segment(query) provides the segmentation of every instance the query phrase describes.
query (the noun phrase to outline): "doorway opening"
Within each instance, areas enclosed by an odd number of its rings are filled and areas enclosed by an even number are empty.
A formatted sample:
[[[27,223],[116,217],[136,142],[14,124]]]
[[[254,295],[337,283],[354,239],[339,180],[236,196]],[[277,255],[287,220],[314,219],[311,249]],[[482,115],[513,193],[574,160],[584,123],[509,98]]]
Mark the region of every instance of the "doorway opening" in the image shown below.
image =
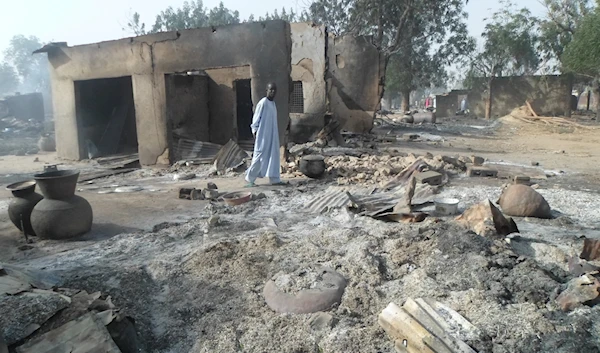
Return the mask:
[[[171,160],[175,161],[185,159],[195,158],[197,153],[210,144],[210,133],[209,96],[208,75],[203,71],[196,70],[177,73],[165,74],[167,119],[169,132]]]
[[[76,103],[76,113],[80,139],[80,154],[91,159],[103,156],[137,153],[138,147],[136,119],[131,76],[110,78],[76,81],[74,83]]]
[[[236,115],[238,138],[239,141],[252,141],[253,139],[251,127],[253,116],[253,106],[252,99],[251,80],[249,79],[235,80],[236,104]]]

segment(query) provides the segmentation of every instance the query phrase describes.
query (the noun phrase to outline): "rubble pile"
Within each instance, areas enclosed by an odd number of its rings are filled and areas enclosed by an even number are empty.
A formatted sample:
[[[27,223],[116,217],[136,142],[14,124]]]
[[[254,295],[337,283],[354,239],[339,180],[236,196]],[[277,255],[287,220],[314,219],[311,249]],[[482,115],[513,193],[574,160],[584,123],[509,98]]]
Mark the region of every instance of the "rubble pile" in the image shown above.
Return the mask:
[[[434,156],[430,154],[420,157],[413,154],[409,154],[404,156],[394,156],[388,153],[376,155],[364,154],[360,156],[342,155],[325,157],[325,162],[327,167],[326,174],[326,178],[331,179],[335,179],[339,185],[363,184],[368,185],[384,185],[392,178],[411,165],[420,158],[427,165],[429,170],[450,176],[458,175],[466,170],[469,159],[465,157]],[[290,162],[282,168],[284,172],[283,178],[290,178],[303,176],[299,169],[300,157],[296,156],[294,161]]]

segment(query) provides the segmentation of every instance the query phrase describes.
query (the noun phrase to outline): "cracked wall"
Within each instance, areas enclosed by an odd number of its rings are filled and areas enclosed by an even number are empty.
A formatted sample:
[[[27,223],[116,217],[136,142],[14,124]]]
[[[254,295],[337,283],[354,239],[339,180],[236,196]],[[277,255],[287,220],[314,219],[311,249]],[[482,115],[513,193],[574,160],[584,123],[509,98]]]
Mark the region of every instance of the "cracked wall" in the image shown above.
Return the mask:
[[[304,107],[304,113],[290,113],[290,138],[295,142],[302,143],[307,141],[315,132],[323,128],[324,124],[324,116],[327,110],[326,82],[325,82],[327,34],[325,27],[309,23],[293,23],[290,25],[292,46],[291,57],[292,68],[291,75],[292,81],[302,81],[303,85]]]
[[[361,133],[370,131],[373,126],[375,112],[379,109],[382,96],[385,70],[385,64],[384,57],[370,41],[369,37],[356,37],[348,35],[336,37],[330,33],[327,48],[328,65],[327,76],[327,82],[329,109],[332,113],[342,124],[342,128],[348,131]]]
[[[165,74],[197,69],[202,70],[232,67],[249,66],[252,80],[252,99],[255,106],[264,95],[266,84],[272,80],[278,85],[279,91],[276,99],[281,142],[289,119],[288,111],[291,65],[291,44],[289,24],[283,21],[267,21],[267,22],[169,32],[72,47],[55,47],[48,50],[51,73],[58,157],[77,160],[85,157],[85,151],[79,134],[75,106],[74,81],[128,76],[132,77],[137,126],[140,161],[142,165],[153,165],[164,161],[165,152],[170,147],[167,127]]]

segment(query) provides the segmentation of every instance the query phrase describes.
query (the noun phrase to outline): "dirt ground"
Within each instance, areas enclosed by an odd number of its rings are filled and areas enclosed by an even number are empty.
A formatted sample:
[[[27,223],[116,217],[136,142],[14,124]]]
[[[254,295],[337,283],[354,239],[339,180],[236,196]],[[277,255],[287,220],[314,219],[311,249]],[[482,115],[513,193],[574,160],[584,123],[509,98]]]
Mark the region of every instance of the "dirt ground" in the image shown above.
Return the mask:
[[[393,343],[377,323],[377,316],[391,301],[401,306],[407,298],[432,298],[452,308],[477,327],[478,332],[465,341],[478,352],[600,352],[600,306],[583,306],[568,314],[558,309],[555,299],[573,277],[568,271],[567,258],[581,252],[583,237],[600,238],[600,228],[597,165],[590,162],[600,154],[596,128],[566,129],[517,121],[445,120],[436,125],[379,125],[375,130],[376,136],[397,137],[372,149],[380,155],[389,147],[405,153],[457,156],[480,155],[492,162],[531,166],[536,161],[542,173],[538,190],[549,202],[556,218],[550,220],[516,219],[521,235],[510,239],[481,237],[460,227],[451,217],[430,217],[423,222],[411,224],[389,223],[337,209],[324,213],[311,213],[305,204],[331,187],[342,189],[333,179],[320,180],[292,179],[290,187],[265,186],[251,190],[267,197],[233,208],[217,202],[178,200],[179,187],[202,187],[211,180],[222,190],[242,191],[243,181],[239,174],[213,178],[206,167],[196,168],[197,179],[174,182],[172,172],[147,169],[79,185],[78,194],[89,200],[95,213],[92,233],[71,242],[37,240],[25,251],[24,241],[5,215],[11,195],[6,191],[0,191],[0,262],[10,263],[60,276],[61,286],[109,293],[114,303],[134,319],[146,352],[394,352]],[[267,306],[263,294],[264,284],[280,274],[303,273],[318,265],[334,269],[349,281],[341,301],[328,314],[277,314]],[[505,179],[468,178],[459,173],[443,187],[440,195],[459,198],[461,211],[488,198],[496,202]],[[59,168],[94,169],[90,163],[67,163],[52,155],[0,157],[0,179],[5,184],[27,178],[47,164],[66,163]],[[123,186],[140,186],[140,191],[128,193],[105,193]],[[372,187],[351,185],[353,193],[368,194]],[[421,134],[417,141],[401,140],[405,133]],[[208,221],[216,215],[219,222]]]

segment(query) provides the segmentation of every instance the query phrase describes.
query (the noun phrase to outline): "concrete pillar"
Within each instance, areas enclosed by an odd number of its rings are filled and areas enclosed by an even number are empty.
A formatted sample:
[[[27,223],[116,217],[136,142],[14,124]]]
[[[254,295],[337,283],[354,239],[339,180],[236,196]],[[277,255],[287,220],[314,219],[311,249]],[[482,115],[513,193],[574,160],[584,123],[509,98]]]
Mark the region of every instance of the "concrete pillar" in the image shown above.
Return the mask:
[[[169,134],[167,126],[166,103],[166,96],[165,79],[163,74],[149,74],[145,75],[136,75],[132,76],[132,81],[136,120],[140,164],[144,165],[169,164]]]
[[[79,134],[76,113],[76,98],[74,84],[72,80],[66,79],[60,80],[56,78],[52,80],[52,91],[54,116],[55,134],[57,153],[59,157],[71,160],[78,160],[88,157],[84,155],[85,148],[84,141],[79,142]]]

